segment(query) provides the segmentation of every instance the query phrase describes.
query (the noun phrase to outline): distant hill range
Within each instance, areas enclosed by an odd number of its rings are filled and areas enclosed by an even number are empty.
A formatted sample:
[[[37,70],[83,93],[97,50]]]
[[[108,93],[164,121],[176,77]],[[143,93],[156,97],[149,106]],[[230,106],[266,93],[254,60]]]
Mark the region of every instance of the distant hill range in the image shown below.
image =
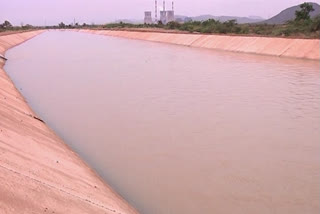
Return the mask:
[[[233,16],[223,16],[203,15],[191,17],[180,15],[175,15],[175,20],[179,22],[194,21],[204,21],[210,19],[214,19],[223,22],[231,20],[235,20],[240,24],[251,23],[255,23],[259,24],[263,23],[270,24],[284,24],[288,21],[295,19],[295,11],[300,10],[300,5],[296,5],[296,6],[291,7],[284,10],[278,14],[271,18],[266,20],[258,16],[241,17]],[[312,18],[318,15],[320,15],[320,5],[316,3],[308,2],[313,5],[314,11],[310,13],[310,14]],[[119,22],[121,21],[127,23],[138,24],[143,23],[143,20],[123,19],[122,20],[118,20],[115,22]]]
[[[223,22],[233,19],[238,21],[236,22],[240,24],[249,23],[253,23],[280,24],[284,24],[289,21],[295,19],[295,11],[300,10],[300,4],[286,9],[281,12],[275,16],[271,18],[266,20],[258,16],[241,17],[233,16],[219,16],[207,15],[203,15],[192,17],[190,17],[178,15],[175,16],[177,21],[204,21],[210,19],[214,19]],[[309,3],[313,5],[314,11],[309,14],[313,18],[320,14],[320,5],[316,3],[310,2]]]
[[[264,21],[265,19],[262,18],[257,16],[242,17],[230,16],[219,16],[207,15],[203,15],[192,17],[185,16],[181,15],[175,15],[175,20],[180,22],[193,21],[204,21],[210,19],[214,19],[223,22],[234,19],[238,21],[236,22],[241,24],[244,23],[252,23]],[[114,21],[118,23],[121,22],[135,24],[139,24],[143,23],[143,20],[141,20],[135,19],[137,20],[131,19],[121,19]]]
[[[300,5],[298,5],[286,9],[281,12],[277,15],[271,18],[261,22],[259,23],[274,24],[284,24],[289,21],[295,19],[295,11],[300,10]],[[312,18],[318,15],[320,15],[320,5],[316,3],[308,2],[313,5],[314,11],[310,13],[310,15]]]
[[[202,15],[193,17],[189,17],[181,15],[176,15],[175,17],[177,21],[191,21],[189,20],[196,21],[204,21],[210,19],[214,19],[223,22],[231,20],[236,20],[238,24],[249,23],[254,23],[263,21],[264,19],[260,17],[256,16],[243,17],[231,16],[220,16],[206,15]]]

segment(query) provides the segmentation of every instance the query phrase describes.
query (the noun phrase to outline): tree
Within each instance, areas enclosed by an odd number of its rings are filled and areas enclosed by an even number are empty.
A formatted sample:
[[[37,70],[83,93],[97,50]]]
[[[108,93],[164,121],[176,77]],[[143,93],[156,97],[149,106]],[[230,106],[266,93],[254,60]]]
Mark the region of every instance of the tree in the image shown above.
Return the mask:
[[[300,5],[300,10],[295,11],[295,15],[296,15],[295,21],[306,20],[310,20],[310,12],[314,11],[314,9],[312,5],[313,4],[307,3],[306,2]]]
[[[12,28],[13,27],[11,23],[9,21],[5,20],[3,24],[0,25],[0,28]]]
[[[172,21],[168,23],[167,24],[167,28],[172,29],[179,29],[181,25],[177,22],[173,21]]]
[[[237,20],[233,19],[231,20],[229,20],[225,22],[225,25],[230,28],[235,27],[233,26],[237,25]]]
[[[59,28],[65,28],[67,26],[62,22],[60,23],[59,24]]]
[[[320,15],[318,15],[318,16],[314,18],[312,25],[312,31],[320,31]]]
[[[29,24],[27,24],[21,27],[24,29],[29,29],[33,28],[33,26]]]

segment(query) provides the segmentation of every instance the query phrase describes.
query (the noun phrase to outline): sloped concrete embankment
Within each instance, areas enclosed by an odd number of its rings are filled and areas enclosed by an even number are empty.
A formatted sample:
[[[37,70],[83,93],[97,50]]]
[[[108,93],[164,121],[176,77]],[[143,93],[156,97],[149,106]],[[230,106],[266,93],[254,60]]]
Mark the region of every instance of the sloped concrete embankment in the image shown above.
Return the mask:
[[[190,34],[165,33],[149,32],[120,31],[100,30],[77,30],[77,31],[117,37],[122,37],[131,39],[135,39],[166,43],[188,46],[193,47],[236,52],[252,54],[269,55],[273,56],[297,58],[303,59],[318,60],[320,59],[320,55],[319,51],[320,45],[319,39],[301,39],[283,38],[261,37],[232,36],[222,35],[212,35]]]
[[[4,60],[0,59],[0,213],[103,213],[132,214],[137,212],[98,177],[96,173],[92,170],[51,130],[47,127],[45,123],[38,118],[25,101],[3,69]],[[42,31],[29,32],[4,36],[0,36],[0,52],[3,56],[6,50],[27,40],[43,32]]]

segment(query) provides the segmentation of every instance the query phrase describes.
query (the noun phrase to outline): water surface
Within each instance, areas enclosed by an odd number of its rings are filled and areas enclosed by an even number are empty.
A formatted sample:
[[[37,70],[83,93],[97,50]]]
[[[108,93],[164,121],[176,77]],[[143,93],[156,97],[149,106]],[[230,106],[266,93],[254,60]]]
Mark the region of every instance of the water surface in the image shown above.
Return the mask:
[[[317,213],[319,209],[320,113],[320,75],[318,62],[220,52],[148,42],[71,32],[53,32],[45,33],[7,52],[8,59],[5,69],[37,114],[51,127],[120,194],[143,214],[246,213]]]

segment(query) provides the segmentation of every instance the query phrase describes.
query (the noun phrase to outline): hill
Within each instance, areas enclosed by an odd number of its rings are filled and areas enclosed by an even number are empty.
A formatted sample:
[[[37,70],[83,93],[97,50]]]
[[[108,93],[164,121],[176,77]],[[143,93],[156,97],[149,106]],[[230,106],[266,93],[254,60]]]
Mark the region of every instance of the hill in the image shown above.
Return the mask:
[[[284,24],[288,21],[295,19],[295,12],[296,10],[300,10],[300,5],[296,5],[296,6],[291,7],[284,10],[277,15],[267,20],[266,20],[259,23],[274,24]],[[320,15],[320,5],[316,3],[308,2],[313,5],[314,11],[310,13],[310,15],[312,18],[318,15]]]
[[[201,15],[193,17],[189,17],[180,15],[177,15],[175,16],[176,20],[180,20],[182,21],[186,20],[201,21],[205,21],[209,19],[214,19],[223,22],[231,20],[237,20],[237,23],[241,24],[246,23],[251,23],[260,22],[264,20],[263,18],[255,16],[247,17],[228,16],[215,16],[211,15],[207,14],[209,15]]]

